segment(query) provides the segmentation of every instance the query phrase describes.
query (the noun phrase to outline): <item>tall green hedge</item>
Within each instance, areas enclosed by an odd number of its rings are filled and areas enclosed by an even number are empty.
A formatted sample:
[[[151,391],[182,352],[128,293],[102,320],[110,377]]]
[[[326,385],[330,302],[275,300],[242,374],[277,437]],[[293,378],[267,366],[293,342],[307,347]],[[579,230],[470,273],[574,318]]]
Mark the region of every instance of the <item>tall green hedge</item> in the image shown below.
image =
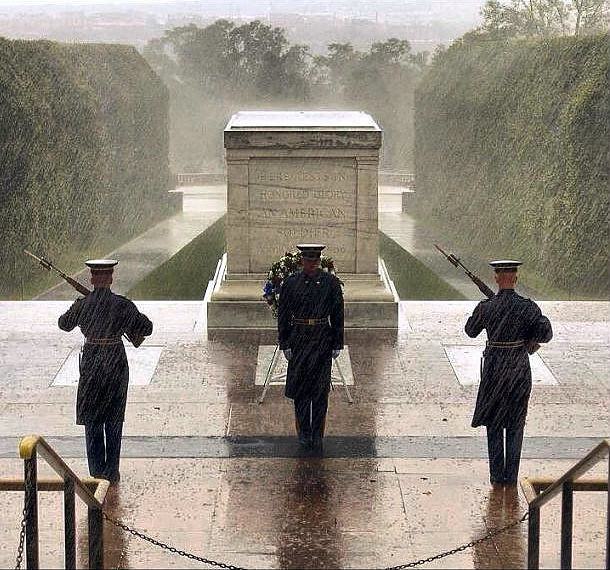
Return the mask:
[[[82,44],[67,45],[46,41],[12,41],[0,38],[0,238],[2,242],[0,261],[0,298],[18,298],[23,292],[27,297],[51,283],[51,278],[22,253],[23,247],[39,252],[71,270],[81,266],[84,257],[102,255],[167,215],[175,208],[168,194],[171,180],[168,163],[168,90],[134,48],[126,46]]]
[[[420,217],[445,228],[447,234],[467,250],[485,257],[507,256],[525,259],[524,271],[529,282],[547,291],[561,291],[571,296],[604,296],[609,292],[608,255],[608,160],[610,155],[609,36],[605,35],[502,43],[463,38],[436,57],[416,92],[415,120],[417,200],[414,206]]]

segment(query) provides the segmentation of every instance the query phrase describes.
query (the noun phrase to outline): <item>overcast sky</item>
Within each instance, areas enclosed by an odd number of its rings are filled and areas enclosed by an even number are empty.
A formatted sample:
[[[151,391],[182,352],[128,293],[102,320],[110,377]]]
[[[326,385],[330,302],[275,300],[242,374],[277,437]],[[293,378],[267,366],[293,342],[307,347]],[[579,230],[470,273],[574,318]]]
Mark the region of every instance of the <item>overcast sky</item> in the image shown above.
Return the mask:
[[[26,6],[29,7],[40,5],[75,6],[87,5],[112,4],[119,4],[123,5],[136,4],[172,4],[172,0],[62,0],[0,0],[0,6],[5,7],[9,6],[17,8]],[[466,4],[483,4],[484,0],[459,0],[459,3],[454,0],[435,0],[435,4],[442,4],[443,2],[449,4],[453,3]],[[273,6],[274,0],[252,0],[248,4],[255,5],[257,4],[266,7]],[[405,4],[410,5],[417,4],[417,0],[405,0]],[[373,7],[376,0],[370,0],[369,6]],[[201,0],[202,5],[206,5],[206,0]],[[332,5],[332,0],[329,0],[327,4]],[[284,0],[281,4],[287,4]],[[212,3],[218,3],[216,0]],[[232,3],[229,0],[228,4]]]
[[[120,4],[125,5],[130,4],[143,3],[152,4],[156,3],[167,2],[167,0],[145,0],[145,3],[141,0],[68,0],[64,1],[58,0],[0,0],[0,6],[18,7],[44,5],[71,6],[85,5],[108,4]]]

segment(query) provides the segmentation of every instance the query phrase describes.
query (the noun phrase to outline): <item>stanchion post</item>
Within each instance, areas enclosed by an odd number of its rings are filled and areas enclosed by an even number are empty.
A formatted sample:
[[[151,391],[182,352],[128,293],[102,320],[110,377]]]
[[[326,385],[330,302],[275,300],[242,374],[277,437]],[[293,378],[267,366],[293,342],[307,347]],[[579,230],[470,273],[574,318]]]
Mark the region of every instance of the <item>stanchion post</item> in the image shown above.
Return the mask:
[[[539,551],[540,529],[540,511],[539,507],[530,505],[529,509],[528,524],[528,569],[533,570],[539,570]]]
[[[72,569],[76,568],[76,542],[75,519],[75,488],[74,481],[70,478],[64,479],[64,533],[65,555],[65,569]]]
[[[606,570],[610,570],[610,487],[607,491],[607,514],[606,543]],[[609,453],[608,462],[608,477],[610,480],[610,455]]]
[[[567,570],[571,570],[572,566],[572,544],[573,522],[573,485],[571,481],[566,481],[562,487],[561,529],[561,568]]]
[[[99,570],[103,569],[103,514],[101,508],[88,507],[89,559],[89,570]]]
[[[38,515],[37,494],[37,455],[35,449],[29,458],[24,459],[24,466],[26,526],[26,563],[28,569],[39,569]]]

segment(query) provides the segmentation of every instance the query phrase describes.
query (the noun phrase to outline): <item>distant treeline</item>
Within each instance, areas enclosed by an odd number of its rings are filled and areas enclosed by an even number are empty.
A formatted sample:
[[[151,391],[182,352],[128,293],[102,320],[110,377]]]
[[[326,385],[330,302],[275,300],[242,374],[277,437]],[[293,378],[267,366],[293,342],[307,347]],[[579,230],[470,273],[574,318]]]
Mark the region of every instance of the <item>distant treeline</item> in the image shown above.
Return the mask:
[[[0,262],[0,298],[17,298],[23,293],[27,297],[52,281],[39,267],[22,253],[23,247],[42,254],[71,270],[82,265],[83,258],[100,256],[168,214],[172,209],[167,192],[170,187],[170,173],[168,165],[168,90],[133,47],[89,44],[64,45],[46,41],[11,41],[0,38],[0,236],[2,243]]]
[[[417,78],[426,60],[427,53],[414,54],[408,41],[394,38],[372,44],[368,51],[356,50],[351,43],[330,43],[326,55],[312,55],[308,46],[289,43],[283,29],[258,21],[238,25],[227,20],[220,20],[202,28],[193,24],[168,30],[163,37],[149,42],[142,53],[169,87],[171,95],[171,165],[176,172],[194,172],[223,166],[222,132],[232,113],[247,109],[315,108],[362,110],[371,113],[385,131],[383,163],[386,167],[407,168],[412,165],[413,131],[413,93]]]
[[[524,259],[527,282],[548,291],[554,288],[572,295],[606,296],[609,288],[608,176],[610,145],[608,114],[610,107],[608,34],[540,40],[487,41],[467,36],[438,54],[423,77],[416,94],[415,149],[418,218],[426,218],[440,224],[463,248],[487,257],[510,256]]]

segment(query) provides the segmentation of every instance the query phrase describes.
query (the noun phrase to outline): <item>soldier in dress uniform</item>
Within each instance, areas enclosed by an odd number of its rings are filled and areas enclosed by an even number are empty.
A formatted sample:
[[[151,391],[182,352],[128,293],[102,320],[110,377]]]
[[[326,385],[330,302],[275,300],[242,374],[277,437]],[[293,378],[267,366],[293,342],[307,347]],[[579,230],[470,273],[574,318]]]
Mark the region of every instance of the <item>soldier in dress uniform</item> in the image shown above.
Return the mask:
[[[77,299],[65,314],[59,317],[58,325],[62,330],[71,331],[78,325],[86,339],[80,355],[80,375],[77,394],[76,411],[77,424],[84,425],[89,469],[91,476],[107,479],[113,484],[120,479],[119,466],[122,430],[125,412],[129,375],[128,363],[121,336],[125,334],[138,347],[147,335],[151,335],[153,326],[150,320],[138,310],[132,301],[111,291],[113,271],[118,262],[114,260],[100,259],[85,262],[91,271],[91,282],[94,288],[86,297]]]
[[[495,296],[479,303],[465,325],[465,333],[474,338],[485,328],[488,340],[483,354],[480,385],[471,427],[486,426],[487,432],[490,478],[492,485],[515,485],[517,481],[525,422],[532,383],[528,349],[532,344],[550,341],[553,333],[549,319],[544,316],[536,303],[517,294],[514,289],[517,279],[517,269],[523,262],[508,260],[489,262],[495,271],[495,280],[500,290]],[[506,437],[506,454],[503,446]]]
[[[294,400],[295,414],[299,442],[303,448],[321,448],[328,405],[328,396],[331,385],[332,358],[337,358],[343,347],[344,309],[341,282],[336,276],[319,268],[321,252],[326,246],[319,244],[298,244],[302,257],[303,270],[288,277],[282,284],[279,300],[278,317],[279,348],[283,351],[288,361],[285,396]]]

